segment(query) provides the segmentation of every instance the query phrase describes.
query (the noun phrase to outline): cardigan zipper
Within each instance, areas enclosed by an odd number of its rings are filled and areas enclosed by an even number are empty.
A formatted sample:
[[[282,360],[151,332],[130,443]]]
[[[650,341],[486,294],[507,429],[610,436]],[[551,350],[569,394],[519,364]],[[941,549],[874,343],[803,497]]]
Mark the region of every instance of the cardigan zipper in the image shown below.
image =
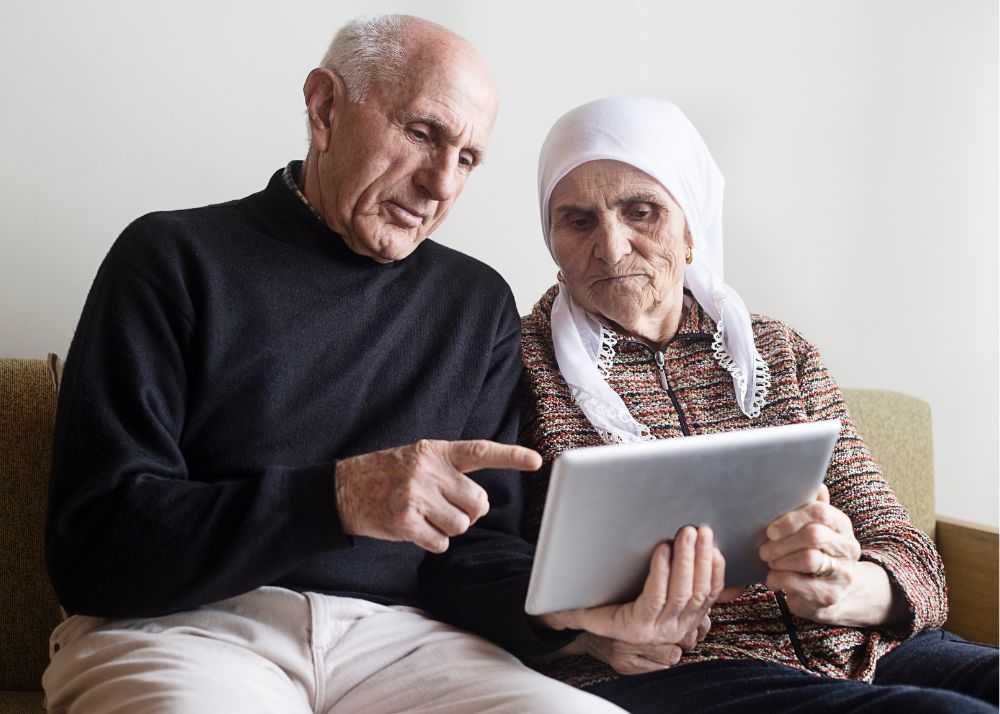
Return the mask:
[[[665,369],[665,354],[663,350],[657,350],[640,341],[629,338],[625,341],[641,346],[652,354],[658,370],[661,388],[667,393],[678,415],[681,431],[684,436],[690,436],[690,431],[684,414],[675,393],[669,383]]]
[[[654,356],[659,372],[661,386],[664,391],[670,391],[668,382],[665,371],[665,356],[663,350],[659,350],[654,353]]]
[[[777,591],[775,594],[777,602],[781,615],[783,623],[787,632],[795,655],[802,666],[811,671],[817,671],[810,663],[805,653],[797,634],[792,615],[788,607],[785,595],[783,591]]]

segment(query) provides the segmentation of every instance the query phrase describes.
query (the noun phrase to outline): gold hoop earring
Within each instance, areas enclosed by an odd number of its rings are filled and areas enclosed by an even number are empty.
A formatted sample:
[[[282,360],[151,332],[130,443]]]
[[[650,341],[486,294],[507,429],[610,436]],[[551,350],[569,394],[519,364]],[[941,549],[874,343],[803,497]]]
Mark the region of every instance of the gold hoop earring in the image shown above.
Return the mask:
[[[692,264],[694,259],[693,256],[693,249],[691,246],[687,246],[686,250],[685,259],[687,265]]]
[[[561,271],[562,270],[558,271],[557,270],[557,274],[556,278],[559,283],[564,283],[564,277]]]

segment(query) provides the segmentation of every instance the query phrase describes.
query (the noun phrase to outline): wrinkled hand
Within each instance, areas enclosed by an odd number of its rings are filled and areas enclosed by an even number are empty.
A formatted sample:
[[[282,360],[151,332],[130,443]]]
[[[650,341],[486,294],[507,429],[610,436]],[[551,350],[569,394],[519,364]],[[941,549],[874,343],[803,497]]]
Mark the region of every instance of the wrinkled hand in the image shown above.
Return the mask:
[[[674,644],[633,644],[584,632],[577,639],[578,646],[587,654],[608,664],[618,673],[624,675],[640,674],[669,668],[679,662],[684,651],[691,650],[704,639],[711,627],[710,617],[706,615],[695,631],[691,631],[681,642]]]
[[[592,655],[601,659],[620,671],[627,669],[631,673],[661,669],[677,662],[681,650],[693,648],[706,634],[710,625],[708,612],[723,590],[725,562],[720,552],[714,547],[712,529],[686,526],[680,530],[672,544],[662,543],[655,549],[642,593],[632,602],[546,614],[539,617],[542,623],[554,629],[580,629],[604,639],[584,638],[580,641]]]
[[[450,538],[461,534],[488,512],[489,504],[485,490],[464,474],[486,468],[537,470],[541,465],[541,456],[529,449],[482,440],[456,441],[421,440],[413,444],[360,455],[339,461],[336,470],[336,501],[344,533],[395,541],[408,541],[434,553],[444,552],[448,547]]]
[[[849,604],[856,582],[864,569],[875,564],[859,562],[861,547],[854,534],[850,518],[831,504],[828,488],[823,484],[814,501],[773,521],[766,530],[768,540],[759,549],[759,557],[766,562],[770,570],[766,583],[770,589],[784,591],[790,611],[801,617],[824,624],[845,624],[844,611]]]

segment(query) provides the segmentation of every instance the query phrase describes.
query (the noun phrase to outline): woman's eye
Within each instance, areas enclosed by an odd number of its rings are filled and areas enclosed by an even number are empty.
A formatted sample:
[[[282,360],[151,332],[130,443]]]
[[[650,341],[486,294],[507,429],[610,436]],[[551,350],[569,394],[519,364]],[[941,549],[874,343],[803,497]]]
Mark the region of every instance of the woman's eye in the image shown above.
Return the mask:
[[[586,217],[581,217],[577,218],[570,219],[570,225],[576,228],[582,229],[588,227],[589,223],[589,219]]]
[[[639,220],[649,217],[653,212],[651,207],[644,205],[642,206],[636,206],[631,208],[630,213],[631,218]]]

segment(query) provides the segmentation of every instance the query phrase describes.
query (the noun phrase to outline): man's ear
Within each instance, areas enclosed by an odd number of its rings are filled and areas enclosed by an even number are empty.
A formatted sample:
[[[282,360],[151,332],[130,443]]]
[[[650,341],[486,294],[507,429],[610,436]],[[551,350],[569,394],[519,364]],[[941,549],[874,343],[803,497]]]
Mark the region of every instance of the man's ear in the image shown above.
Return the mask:
[[[311,145],[321,153],[326,151],[330,142],[331,124],[334,112],[347,100],[346,89],[340,76],[327,68],[315,68],[307,76],[303,89],[311,136]]]

